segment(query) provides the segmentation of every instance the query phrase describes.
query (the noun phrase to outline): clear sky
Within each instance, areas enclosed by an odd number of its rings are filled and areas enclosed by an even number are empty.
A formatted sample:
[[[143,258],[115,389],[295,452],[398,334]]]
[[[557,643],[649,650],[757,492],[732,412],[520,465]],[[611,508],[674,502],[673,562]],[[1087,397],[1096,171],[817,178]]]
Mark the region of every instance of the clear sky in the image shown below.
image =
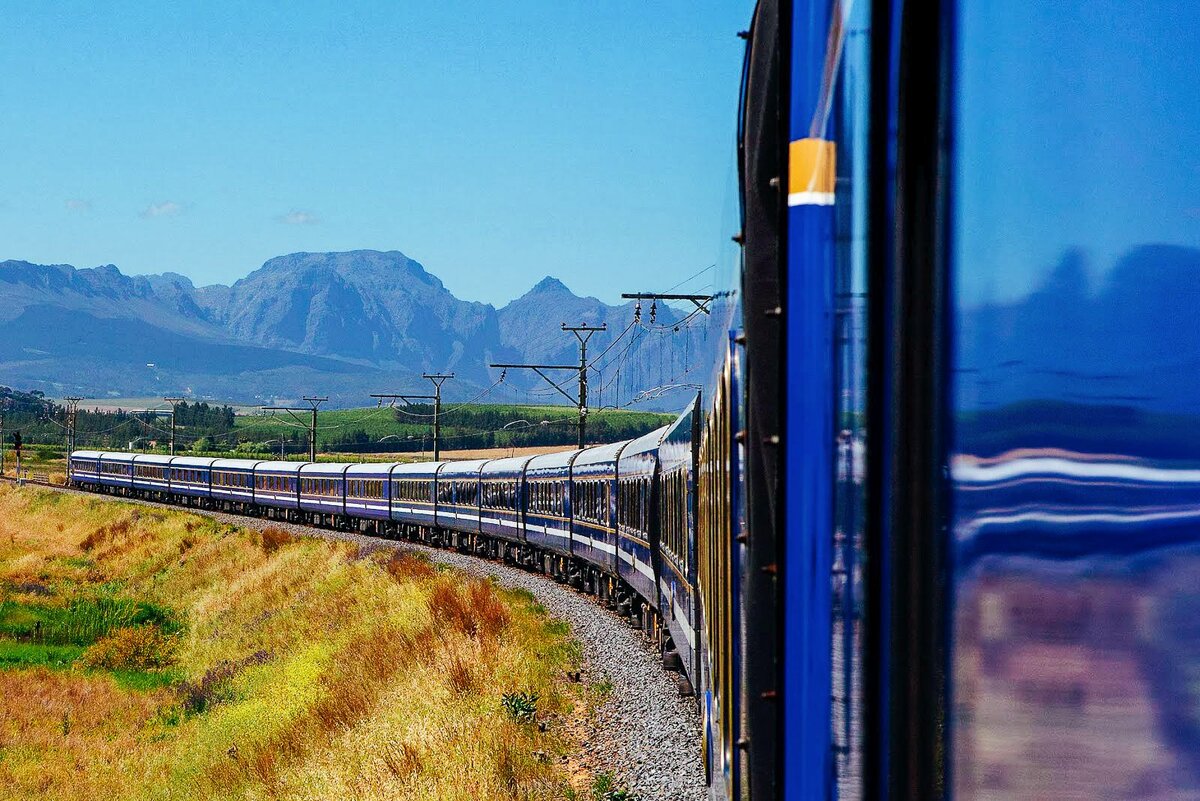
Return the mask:
[[[177,271],[199,283],[230,283],[277,255],[298,251],[397,249],[420,261],[461,298],[503,304],[549,273],[563,279],[575,292],[613,301],[622,291],[665,288],[711,264],[728,232],[736,105],[743,44],[735,33],[748,26],[752,0],[420,2],[254,3],[208,0],[203,3],[86,2],[36,3],[0,1],[0,257],[85,266],[113,263],[129,274]]]

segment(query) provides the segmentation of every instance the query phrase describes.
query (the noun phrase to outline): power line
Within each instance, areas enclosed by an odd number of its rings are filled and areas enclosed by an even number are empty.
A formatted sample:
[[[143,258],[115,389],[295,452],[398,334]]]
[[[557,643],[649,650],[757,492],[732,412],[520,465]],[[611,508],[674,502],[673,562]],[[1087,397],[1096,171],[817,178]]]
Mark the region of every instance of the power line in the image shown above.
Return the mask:
[[[309,453],[310,461],[316,462],[316,452],[317,410],[321,404],[328,401],[328,397],[318,396],[303,396],[302,400],[307,403],[308,407],[285,407],[281,406],[263,407],[263,411],[281,411],[286,412],[298,422],[303,422],[295,415],[300,412],[310,412],[310,422]]]
[[[379,399],[382,405],[382,399],[401,400],[407,404],[417,399],[434,401],[433,427],[433,456],[435,461],[440,460],[441,416],[441,399],[442,385],[448,380],[454,378],[454,373],[442,374],[430,374],[426,373],[421,376],[434,384],[434,395],[390,394],[372,394],[371,397]]]

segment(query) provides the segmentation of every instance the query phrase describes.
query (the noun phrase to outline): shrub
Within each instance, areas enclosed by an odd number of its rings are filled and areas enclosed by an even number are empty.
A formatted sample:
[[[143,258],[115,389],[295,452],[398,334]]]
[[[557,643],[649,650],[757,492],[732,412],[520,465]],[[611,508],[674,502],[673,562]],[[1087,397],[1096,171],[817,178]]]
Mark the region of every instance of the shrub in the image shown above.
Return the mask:
[[[479,580],[473,580],[467,583],[464,593],[453,579],[444,576],[434,584],[429,601],[429,608],[436,623],[455,628],[473,638],[494,637],[509,625],[511,618],[508,610],[489,583]]]
[[[296,541],[296,537],[287,531],[277,527],[271,526],[263,529],[261,533],[261,541],[264,552],[270,554]]]
[[[536,718],[539,694],[535,692],[516,691],[511,693],[506,693],[502,696],[501,704],[510,717],[519,723],[530,723]]]
[[[395,551],[387,562],[383,565],[386,572],[399,582],[411,580],[420,580],[431,579],[438,574],[428,559],[415,553],[403,551]]]
[[[178,643],[177,638],[165,634],[155,626],[145,625],[117,629],[94,644],[83,654],[82,661],[87,667],[115,670],[143,670],[162,669],[174,664]]]

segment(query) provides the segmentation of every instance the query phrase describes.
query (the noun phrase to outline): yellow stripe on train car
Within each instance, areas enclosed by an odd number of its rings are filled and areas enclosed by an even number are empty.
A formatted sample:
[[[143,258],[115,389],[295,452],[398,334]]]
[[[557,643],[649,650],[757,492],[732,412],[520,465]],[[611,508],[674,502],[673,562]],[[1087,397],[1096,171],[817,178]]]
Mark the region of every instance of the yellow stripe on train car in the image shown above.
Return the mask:
[[[833,141],[811,138],[806,138],[790,142],[789,154],[788,206],[819,205],[826,206],[834,204],[836,169],[836,145]]]

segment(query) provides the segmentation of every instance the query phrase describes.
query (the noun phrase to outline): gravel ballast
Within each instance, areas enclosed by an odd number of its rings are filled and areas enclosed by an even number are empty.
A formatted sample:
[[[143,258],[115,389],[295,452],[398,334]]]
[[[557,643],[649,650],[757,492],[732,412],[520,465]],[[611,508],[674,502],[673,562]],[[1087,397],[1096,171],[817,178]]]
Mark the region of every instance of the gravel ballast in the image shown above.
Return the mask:
[[[394,548],[424,553],[434,560],[473,576],[494,577],[501,585],[530,591],[552,616],[567,623],[581,646],[583,661],[581,681],[591,685],[607,683],[612,686],[593,714],[574,730],[583,747],[577,763],[593,774],[611,773],[617,786],[634,792],[641,801],[698,801],[707,797],[700,749],[701,723],[696,699],[680,697],[675,674],[664,670],[656,648],[639,632],[614,613],[599,606],[588,597],[546,577],[497,562],[401,540],[396,541],[370,536],[141,500],[120,498],[115,500],[184,510],[247,528],[277,527],[301,536],[347,541],[373,548]],[[53,490],[104,499],[95,493],[50,486]]]

